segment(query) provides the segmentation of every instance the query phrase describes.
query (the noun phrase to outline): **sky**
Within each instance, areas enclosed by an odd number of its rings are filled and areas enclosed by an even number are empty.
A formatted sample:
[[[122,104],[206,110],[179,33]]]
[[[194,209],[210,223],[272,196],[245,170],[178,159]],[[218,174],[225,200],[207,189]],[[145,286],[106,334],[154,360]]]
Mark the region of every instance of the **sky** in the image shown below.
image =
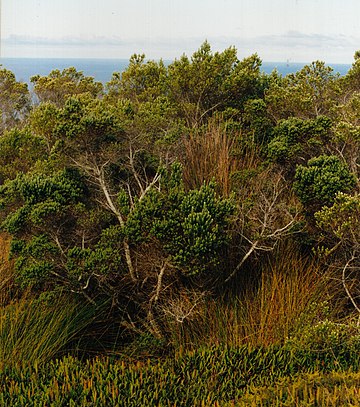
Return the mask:
[[[355,50],[360,49],[360,0],[355,0],[2,0],[1,32],[2,38],[1,57],[66,58],[128,58],[135,53],[145,53],[147,58],[171,60],[185,54],[190,55],[200,47],[204,40],[208,40],[214,51],[220,51],[230,46],[236,46],[240,59],[256,52],[263,61],[290,62],[310,62],[318,59],[330,63],[352,63]]]

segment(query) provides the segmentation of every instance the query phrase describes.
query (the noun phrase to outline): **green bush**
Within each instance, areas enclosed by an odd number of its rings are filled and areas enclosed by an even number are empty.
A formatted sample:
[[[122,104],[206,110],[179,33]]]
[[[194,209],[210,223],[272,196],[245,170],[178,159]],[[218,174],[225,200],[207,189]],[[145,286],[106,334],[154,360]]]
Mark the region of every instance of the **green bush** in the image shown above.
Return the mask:
[[[297,155],[307,155],[309,150],[313,153],[317,150],[316,146],[321,146],[326,139],[328,133],[331,127],[331,121],[328,117],[320,116],[312,120],[304,120],[299,118],[293,117],[285,120],[281,120],[274,129],[274,138],[268,143],[268,156],[273,161],[279,161],[279,162],[292,159],[296,159]]]
[[[350,192],[356,183],[356,179],[355,175],[351,173],[346,165],[336,156],[331,156],[321,155],[321,156],[310,159],[307,166],[298,166],[296,170],[294,188],[300,200],[306,207],[310,208],[314,206],[317,207],[332,204],[338,192]]]
[[[325,353],[330,350],[338,355],[343,352],[352,351],[356,352],[360,345],[360,329],[355,324],[337,323],[330,320],[326,319],[313,325],[305,326],[303,330],[297,332],[296,336],[290,339],[289,342],[291,345],[300,349],[320,352]]]

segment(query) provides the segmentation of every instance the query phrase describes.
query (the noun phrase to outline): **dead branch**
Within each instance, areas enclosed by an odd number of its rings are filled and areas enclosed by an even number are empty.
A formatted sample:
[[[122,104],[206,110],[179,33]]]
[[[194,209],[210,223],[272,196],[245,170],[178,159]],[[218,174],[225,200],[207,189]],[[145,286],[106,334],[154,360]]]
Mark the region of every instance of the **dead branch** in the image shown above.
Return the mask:
[[[291,214],[284,206],[282,202],[282,196],[285,191],[285,187],[281,185],[283,179],[282,176],[278,176],[273,183],[271,191],[261,190],[257,199],[257,205],[246,215],[242,214],[240,238],[248,242],[250,246],[225,281],[226,284],[234,277],[251,255],[258,251],[263,251],[268,252],[273,250],[281,239],[295,232],[291,230],[298,219],[298,212]],[[245,224],[248,219],[250,230],[247,234]],[[286,223],[279,226],[279,221],[284,223],[283,219],[287,219]]]
[[[346,272],[351,262],[355,260],[356,257],[353,253],[352,256],[348,261],[343,268],[342,273],[342,284],[347,295],[355,309],[358,313],[359,314],[358,327],[360,324],[360,308],[357,304],[350,291],[347,285]]]

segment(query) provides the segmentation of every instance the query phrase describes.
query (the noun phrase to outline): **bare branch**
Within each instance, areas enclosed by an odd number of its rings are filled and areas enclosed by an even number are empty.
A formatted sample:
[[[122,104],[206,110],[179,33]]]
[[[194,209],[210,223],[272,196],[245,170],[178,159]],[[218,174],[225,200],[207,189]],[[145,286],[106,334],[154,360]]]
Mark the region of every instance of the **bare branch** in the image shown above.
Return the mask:
[[[130,144],[129,151],[129,157],[130,167],[133,174],[134,178],[139,186],[141,195],[145,194],[144,193],[144,188],[137,172],[135,168],[134,159],[136,152],[134,154],[131,146]]]
[[[355,257],[353,253],[352,256],[348,261],[343,268],[342,273],[342,283],[346,293],[352,304],[358,313],[360,318],[360,309],[352,295],[347,285],[346,278],[346,271],[348,268],[351,262],[355,260],[356,257]],[[360,323],[360,319],[358,321],[358,326]]]
[[[194,310],[207,294],[206,292],[202,292],[199,294],[195,293],[195,297],[192,304],[188,301],[184,301],[180,298],[179,300],[169,302],[166,307],[163,308],[164,313],[169,315],[173,317],[177,322],[182,323],[191,316],[194,315]]]
[[[273,250],[281,239],[293,233],[292,229],[298,218],[298,212],[291,214],[282,202],[282,196],[286,188],[282,184],[283,178],[280,174],[270,184],[271,188],[269,191],[268,182],[258,193],[256,205],[250,209],[248,213],[242,214],[242,219],[239,218],[241,230],[240,235],[242,239],[248,242],[250,246],[234,269],[226,279],[225,283],[229,282],[241,268],[245,262],[254,252],[263,251],[268,252]]]
[[[167,265],[167,261],[165,261],[161,269],[160,270],[158,277],[158,281],[155,294],[153,300],[155,304],[158,301],[160,293],[162,286],[162,281]]]
[[[243,257],[242,259],[235,268],[230,275],[226,278],[225,283],[228,283],[235,275],[240,269],[245,262],[249,257],[257,248],[259,241],[255,241],[247,252]]]

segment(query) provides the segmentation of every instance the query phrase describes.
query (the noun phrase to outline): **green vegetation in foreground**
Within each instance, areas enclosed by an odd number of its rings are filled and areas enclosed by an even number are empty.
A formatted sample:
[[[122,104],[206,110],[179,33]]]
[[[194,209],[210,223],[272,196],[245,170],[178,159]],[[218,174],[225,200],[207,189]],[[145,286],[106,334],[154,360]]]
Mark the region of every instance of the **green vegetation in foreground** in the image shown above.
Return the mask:
[[[1,393],[0,400],[3,405],[26,406],[66,405],[71,406],[109,406],[113,405],[134,407],[147,406],[204,406],[247,405],[294,405],[298,402],[307,403],[317,403],[328,402],[332,405],[353,400],[356,394],[355,388],[360,384],[360,374],[352,373],[350,369],[356,370],[360,367],[359,346],[355,349],[343,349],[338,352],[318,352],[302,350],[294,350],[278,346],[254,348],[243,346],[231,349],[219,347],[187,353],[174,359],[168,359],[152,363],[150,362],[127,363],[106,358],[98,358],[84,362],[68,357],[51,362],[42,367],[27,367],[22,370],[8,369],[2,372],[0,382]]]
[[[359,406],[360,373],[349,372],[333,372],[325,374],[317,372],[310,374],[300,374],[299,376],[283,378],[272,385],[259,387],[251,386],[244,396],[236,403],[223,404],[223,406],[253,407],[258,406],[276,407],[279,406],[327,406],[331,407],[342,406]]]

